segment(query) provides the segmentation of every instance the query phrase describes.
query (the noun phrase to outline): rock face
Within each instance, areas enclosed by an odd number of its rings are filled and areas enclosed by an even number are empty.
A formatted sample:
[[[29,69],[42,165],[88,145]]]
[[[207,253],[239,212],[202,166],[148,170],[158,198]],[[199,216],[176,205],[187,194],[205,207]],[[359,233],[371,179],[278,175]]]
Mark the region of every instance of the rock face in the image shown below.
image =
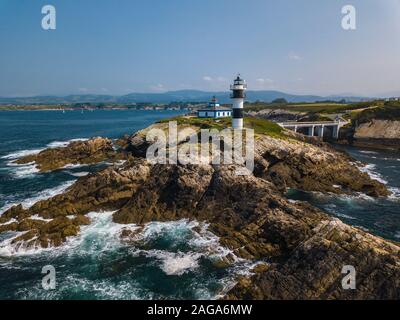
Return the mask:
[[[294,188],[307,191],[329,192],[339,194],[344,193],[361,192],[374,197],[389,195],[386,187],[377,181],[371,179],[368,174],[359,172],[359,170],[351,161],[350,157],[333,149],[325,144],[318,146],[308,143],[290,140],[284,141],[267,137],[256,141],[255,175],[273,182],[278,189],[284,191],[288,188]]]
[[[270,263],[266,267],[256,270],[256,274],[250,278],[242,278],[235,287],[227,294],[226,299],[375,299],[399,299],[400,293],[400,283],[399,246],[370,235],[350,227],[337,220],[328,219],[321,222],[316,228],[312,229],[309,237],[290,252],[283,261]],[[345,265],[354,267],[355,271],[356,289],[345,290],[342,285],[342,280],[347,273],[341,273]]]
[[[380,148],[389,148],[393,149],[400,150],[400,121],[382,120],[375,120],[358,125],[354,130],[354,139],[353,144],[357,146],[373,147]]]
[[[385,195],[387,191],[384,186],[370,179],[349,162],[348,157],[325,146],[320,147],[289,138],[283,140],[258,134],[256,141],[256,166],[254,174],[237,176],[237,165],[172,165],[150,164],[143,157],[144,141],[142,132],[122,143],[136,158],[132,157],[121,167],[111,167],[94,174],[81,178],[63,194],[36,204],[27,210],[20,206],[12,208],[0,216],[0,231],[20,231],[24,233],[13,240],[16,246],[59,246],[68,238],[77,234],[81,225],[91,223],[85,214],[94,211],[109,210],[116,211],[113,216],[114,222],[122,224],[142,224],[153,221],[173,221],[185,218],[208,222],[210,231],[220,237],[221,244],[228,248],[238,257],[264,263],[256,267],[254,275],[239,278],[237,284],[225,297],[231,299],[359,299],[400,298],[400,249],[399,245],[368,234],[358,229],[348,226],[303,202],[292,203],[282,195],[287,186],[309,190],[340,192],[364,191],[372,195]],[[346,265],[353,265],[357,272],[357,290],[344,290],[341,285],[342,269]],[[122,235],[129,238],[129,231]],[[335,189],[334,184],[342,186]]]
[[[147,177],[149,170],[148,166],[143,166],[140,161],[136,161],[135,165],[127,169],[121,168],[108,168],[98,173],[87,176],[80,179],[63,194],[59,195],[47,200],[40,201],[27,210],[20,205],[10,209],[0,216],[0,232],[9,231],[29,231],[21,238],[14,239],[14,244],[24,240],[26,246],[31,247],[40,246],[44,247],[53,246],[58,246],[66,241],[67,237],[77,235],[80,225],[86,224],[88,218],[82,219],[83,216],[92,211],[111,210],[117,209],[124,205],[132,196],[136,189]],[[31,223],[31,216],[35,216],[45,220],[39,220],[39,223]]]
[[[373,120],[370,122],[361,124],[356,128],[354,137],[357,139],[400,139],[400,121],[378,120]]]
[[[35,162],[38,168],[42,172],[46,172],[62,168],[67,165],[92,164],[107,160],[115,160],[122,159],[123,155],[114,150],[112,141],[109,139],[97,137],[99,138],[94,138],[87,141],[76,141],[72,142],[66,147],[47,149],[35,155],[30,155],[17,160],[16,164],[23,164]]]
[[[388,150],[400,151],[400,121],[398,120],[398,116],[394,115],[394,119],[390,121],[390,115],[385,115],[385,119],[362,119],[363,123],[357,120],[354,120],[351,126],[348,126],[341,129],[339,143],[353,145],[359,147]]]

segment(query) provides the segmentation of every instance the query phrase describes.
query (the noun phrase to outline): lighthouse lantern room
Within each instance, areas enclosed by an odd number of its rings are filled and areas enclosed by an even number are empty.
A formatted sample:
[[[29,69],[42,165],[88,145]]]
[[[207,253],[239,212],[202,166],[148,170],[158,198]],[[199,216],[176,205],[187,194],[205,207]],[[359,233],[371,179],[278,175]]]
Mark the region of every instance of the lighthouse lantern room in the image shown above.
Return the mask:
[[[233,129],[243,129],[243,114],[244,100],[246,97],[247,84],[246,84],[245,80],[242,79],[239,74],[230,88],[232,92],[231,97],[233,101],[233,110],[232,125]]]

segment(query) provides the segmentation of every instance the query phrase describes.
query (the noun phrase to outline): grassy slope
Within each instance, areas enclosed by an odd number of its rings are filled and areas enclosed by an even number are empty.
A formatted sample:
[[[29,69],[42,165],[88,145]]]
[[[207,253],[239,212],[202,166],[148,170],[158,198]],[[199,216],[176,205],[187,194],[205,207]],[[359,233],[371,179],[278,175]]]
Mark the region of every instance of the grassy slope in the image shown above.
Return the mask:
[[[353,122],[357,122],[359,124],[369,122],[374,119],[383,120],[389,120],[396,121],[394,120],[400,121],[400,102],[387,102],[375,108],[366,109],[359,112],[354,112],[351,114]]]
[[[270,104],[261,102],[248,104],[245,105],[245,109],[248,111],[259,111],[267,109],[272,110],[283,110],[296,112],[307,113],[315,113],[328,114],[343,113],[347,111],[362,109],[370,107],[377,104],[379,102],[374,101],[370,102],[365,102],[349,104],[329,103],[314,103],[292,104]]]
[[[226,118],[217,120],[213,119],[203,119],[192,117],[181,116],[162,120],[158,123],[163,123],[171,121],[177,121],[178,125],[190,125],[199,127],[203,129],[213,129],[222,130],[231,127],[231,118]],[[288,137],[284,134],[284,130],[277,124],[273,122],[264,119],[254,118],[244,118],[244,126],[247,128],[253,128],[256,134],[263,134],[278,138],[286,139]]]

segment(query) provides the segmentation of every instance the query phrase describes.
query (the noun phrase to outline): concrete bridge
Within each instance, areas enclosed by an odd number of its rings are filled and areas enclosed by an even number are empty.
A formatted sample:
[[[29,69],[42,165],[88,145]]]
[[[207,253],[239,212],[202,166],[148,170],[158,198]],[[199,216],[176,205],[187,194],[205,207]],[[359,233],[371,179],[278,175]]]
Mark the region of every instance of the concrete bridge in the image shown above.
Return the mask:
[[[337,121],[330,121],[308,122],[288,122],[278,123],[281,127],[285,128],[310,136],[317,136],[322,138],[330,134],[334,139],[339,139],[339,134],[340,128],[349,122],[339,120]]]

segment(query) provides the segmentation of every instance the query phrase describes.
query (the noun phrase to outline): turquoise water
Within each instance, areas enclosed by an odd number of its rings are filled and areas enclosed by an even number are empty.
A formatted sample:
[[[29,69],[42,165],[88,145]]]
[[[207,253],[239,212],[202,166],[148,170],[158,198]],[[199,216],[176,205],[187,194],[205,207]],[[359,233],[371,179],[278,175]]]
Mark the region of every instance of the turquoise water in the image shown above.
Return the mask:
[[[4,234],[0,236],[0,299],[202,299],[216,298],[232,286],[235,275],[248,272],[251,263],[239,259],[230,267],[218,268],[215,263],[230,251],[220,246],[217,238],[207,231],[207,226],[185,220],[171,223],[155,223],[147,225],[135,243],[122,243],[118,236],[124,226],[113,224],[111,218],[113,212],[91,213],[92,225],[82,228],[80,235],[59,249],[39,250],[18,249],[9,243],[14,234]],[[20,111],[0,112],[0,213],[14,204],[21,203],[27,208],[37,201],[59,194],[80,177],[105,165],[68,168],[47,174],[39,174],[33,165],[15,166],[10,162],[20,156],[46,148],[64,145],[73,139],[85,139],[95,136],[117,138],[145,127],[158,120],[180,114],[173,111],[125,111],[121,110],[103,111],[99,110],[91,112],[69,111],[65,113],[57,111]],[[295,200],[308,201],[348,223],[367,229],[371,232],[390,239],[400,240],[400,203],[399,199],[400,177],[400,154],[345,148],[356,158],[370,164],[365,170],[387,184],[395,193],[390,199],[373,199],[361,194],[354,196],[340,196],[301,192],[293,190],[289,192],[289,197]],[[56,271],[56,290],[45,291],[41,286],[42,266],[53,265]],[[136,229],[133,225],[126,228]]]

